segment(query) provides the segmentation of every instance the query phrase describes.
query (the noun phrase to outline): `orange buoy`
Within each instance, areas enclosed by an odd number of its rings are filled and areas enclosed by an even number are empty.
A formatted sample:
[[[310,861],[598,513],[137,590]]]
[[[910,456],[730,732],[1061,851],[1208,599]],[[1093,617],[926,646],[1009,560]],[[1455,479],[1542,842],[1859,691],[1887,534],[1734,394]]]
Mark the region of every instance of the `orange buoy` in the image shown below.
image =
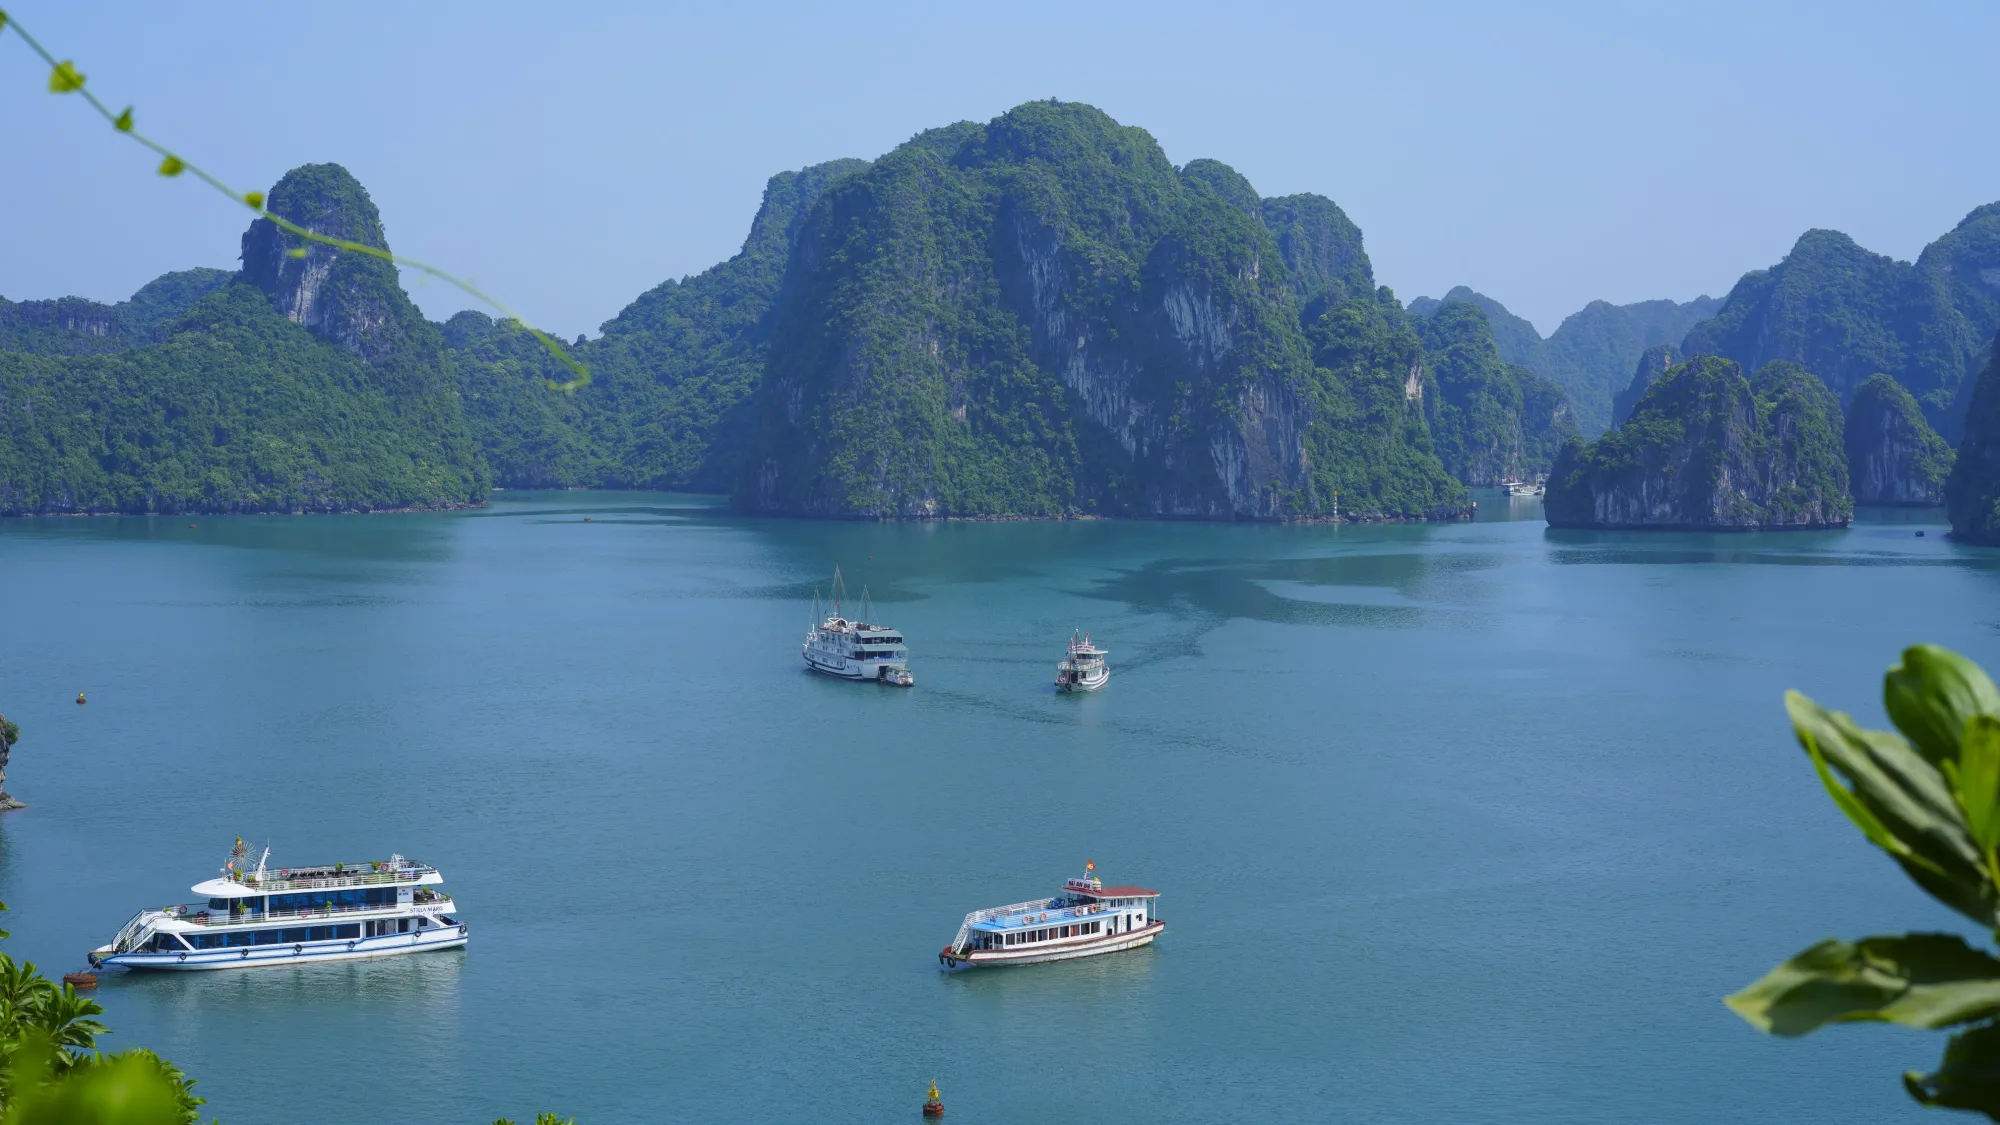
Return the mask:
[[[934,1079],[930,1086],[927,1099],[922,1107],[922,1114],[926,1117],[942,1117],[944,1110],[936,1083]]]
[[[77,989],[83,989],[94,988],[97,984],[97,975],[93,972],[74,972],[63,974],[63,982]]]

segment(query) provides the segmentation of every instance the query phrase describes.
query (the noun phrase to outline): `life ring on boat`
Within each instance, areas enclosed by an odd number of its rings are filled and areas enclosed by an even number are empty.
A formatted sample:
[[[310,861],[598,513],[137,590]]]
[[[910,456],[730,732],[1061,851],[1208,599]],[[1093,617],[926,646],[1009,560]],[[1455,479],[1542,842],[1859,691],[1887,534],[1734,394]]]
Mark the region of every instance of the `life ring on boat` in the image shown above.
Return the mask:
[[[295,954],[302,954],[303,950],[302,944],[296,944],[295,942],[294,949]]]
[[[178,954],[178,960],[184,963],[187,958],[187,954],[184,951]]]
[[[247,948],[241,951],[239,956],[242,958],[247,958],[250,952]]]
[[[352,940],[347,941],[347,950],[352,951],[356,946],[358,941]]]
[[[459,934],[462,936],[467,936],[468,928],[466,924],[460,924],[458,927]]]

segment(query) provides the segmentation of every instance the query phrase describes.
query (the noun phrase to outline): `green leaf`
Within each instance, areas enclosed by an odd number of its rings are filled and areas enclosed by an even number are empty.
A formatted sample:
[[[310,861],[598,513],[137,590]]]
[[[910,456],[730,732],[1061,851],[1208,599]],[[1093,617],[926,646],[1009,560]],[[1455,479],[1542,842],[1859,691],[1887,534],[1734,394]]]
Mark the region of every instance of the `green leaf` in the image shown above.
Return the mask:
[[[1974,662],[1938,646],[1922,645],[1907,649],[1900,664],[1890,669],[1884,680],[1884,706],[1892,722],[1933,765],[1958,757],[1958,744],[1968,721],[1974,714],[2000,714],[2000,689]]]
[[[120,131],[129,132],[133,129],[133,113],[132,108],[128,106],[121,113],[114,122],[114,128]]]
[[[1837,805],[1875,843],[1896,858],[1907,874],[1932,896],[1987,928],[2000,928],[1995,891],[1985,863],[1964,823],[1964,815],[1943,775],[1899,737],[1889,732],[1860,730],[1845,714],[1828,712],[1798,692],[1788,692],[1785,701],[1796,734]],[[1853,785],[1851,792],[1836,782],[1821,766],[1830,765]]]
[[[1879,1021],[1932,1029],[1989,1017],[2000,1012],[2000,961],[1969,946],[1955,934],[1912,934],[1893,937],[1871,937],[1854,944],[1836,940],[1822,941],[1773,969],[1763,978],[1724,1001],[1734,1012],[1762,1031],[1795,1037],[1834,1022]]]
[[[73,92],[82,88],[85,82],[85,76],[78,72],[71,60],[65,60],[55,65],[51,73],[48,83],[48,90],[53,93],[64,93]]]
[[[1982,854],[1991,853],[2000,841],[2000,718],[1981,714],[1968,719],[1959,747],[1959,760],[1944,762],[1944,774],[1952,785],[1972,839]]]
[[[1954,1035],[1948,1043],[1942,1064],[1937,1072],[1925,1077],[1910,1071],[1903,1076],[1905,1088],[1913,1098],[1924,1105],[1977,1111],[2000,1121],[2000,1028],[1988,1023]]]
[[[180,175],[185,169],[185,164],[179,157],[170,154],[163,159],[157,170],[160,175],[171,177]]]

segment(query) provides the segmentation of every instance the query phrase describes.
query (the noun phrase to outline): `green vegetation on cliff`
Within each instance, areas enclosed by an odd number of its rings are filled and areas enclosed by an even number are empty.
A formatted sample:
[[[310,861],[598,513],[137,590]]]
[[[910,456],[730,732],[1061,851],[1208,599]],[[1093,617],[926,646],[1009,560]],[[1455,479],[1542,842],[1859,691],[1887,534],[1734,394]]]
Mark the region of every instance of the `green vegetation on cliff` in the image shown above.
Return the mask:
[[[1089,512],[1221,518],[1287,518],[1330,513],[1338,489],[1343,510],[1401,516],[1453,510],[1463,495],[1431,454],[1421,407],[1421,350],[1392,297],[1376,296],[1357,232],[1332,203],[1303,196],[1265,203],[1233,169],[1206,159],[1176,170],[1149,135],[1085,106],[1052,102],[1027,103],[983,126],[960,125],[922,135],[830,189],[810,213],[779,300],[775,334],[756,402],[756,432],[737,496],[751,510],[873,517]]]
[[[1449,300],[1427,318],[1413,318],[1435,390],[1425,397],[1434,448],[1448,471],[1464,483],[1480,488],[1547,472],[1563,443],[1578,432],[1562,391],[1527,367],[1505,362],[1500,356],[1484,310],[1473,304]]]
[[[560,402],[551,401],[544,379],[565,377],[540,343],[515,324],[471,312],[455,316],[446,329],[467,412],[493,470],[495,483],[508,487],[593,486],[727,491],[749,442],[747,401],[762,373],[772,329],[773,306],[805,214],[829,185],[868,166],[860,160],[839,160],[772,176],[741,252],[697,276],[663,282],[602,326],[602,336],[570,349],[592,372],[594,381]]]
[[[233,275],[224,270],[199,268],[162,275],[139,290],[131,299],[109,306],[77,297],[15,302],[0,298],[0,352],[21,352],[44,355],[79,355],[106,354],[152,342],[156,329],[186,313],[202,298],[229,283]]]
[[[1671,369],[1651,384],[1630,419],[1595,442],[1566,444],[1548,483],[1545,512],[1554,527],[1760,529],[1844,526],[1852,515],[1838,399],[1815,377],[1793,364],[1773,362],[1746,381],[1736,363],[1712,357],[1698,357]]]
[[[1954,535],[1969,542],[2000,546],[2000,335],[1989,346],[1987,363],[1976,381],[1965,422],[1963,438],[1945,488],[1945,500]]]
[[[1914,265],[1869,252],[1835,230],[1808,230],[1779,265],[1747,274],[1735,285],[1718,315],[1689,331],[1684,343],[1687,352],[1722,356],[1752,368],[1775,359],[1797,362],[1820,374],[1846,402],[1873,373],[1888,373],[1914,395],[1931,426],[1950,440],[1960,434],[1972,377],[2000,323],[2000,204],[1975,209],[1951,232],[1928,247]]]
[[[1857,504],[1935,506],[1943,502],[1943,489],[1955,459],[1951,447],[1928,425],[1915,398],[1888,374],[1876,373],[1860,384],[1846,412],[1845,435],[1850,481]]]
[[[1598,300],[1566,318],[1552,335],[1545,340],[1530,322],[1509,312],[1500,302],[1463,286],[1453,288],[1443,299],[1420,298],[1411,304],[1411,311],[1427,317],[1449,302],[1475,304],[1487,313],[1498,351],[1506,362],[1526,366],[1561,388],[1569,398],[1578,426],[1587,437],[1599,434],[1618,421],[1613,408],[1614,399],[1628,384],[1636,362],[1646,349],[1660,345],[1677,345],[1688,330],[1721,307],[1722,301],[1705,296],[1683,303],[1656,299],[1621,306]]]
[[[290,255],[297,240],[260,218],[243,237],[244,269],[233,282],[216,289],[209,271],[167,276],[112,310],[124,347],[106,354],[35,354],[21,350],[0,352],[0,513],[258,511],[334,511],[476,504],[487,492],[486,465],[466,430],[439,332],[411,306],[387,262],[313,245],[302,258]],[[290,172],[270,193],[269,209],[314,230],[384,246],[380,220],[362,188],[337,165],[312,165]],[[180,315],[165,320],[177,305],[204,292]]]

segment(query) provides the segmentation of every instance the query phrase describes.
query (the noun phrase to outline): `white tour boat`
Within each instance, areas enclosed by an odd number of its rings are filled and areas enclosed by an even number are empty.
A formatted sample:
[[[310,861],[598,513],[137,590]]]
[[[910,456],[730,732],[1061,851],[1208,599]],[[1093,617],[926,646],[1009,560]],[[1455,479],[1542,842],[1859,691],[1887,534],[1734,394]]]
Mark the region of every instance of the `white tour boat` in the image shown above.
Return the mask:
[[[469,932],[451,899],[438,889],[443,877],[432,867],[393,854],[387,861],[267,871],[268,847],[253,871],[248,869],[247,853],[240,838],[221,877],[195,884],[191,890],[206,901],[141,911],[125,924],[113,941],[90,952],[92,966],[119,966],[132,969],[202,970],[361,959],[465,946]]]
[[[1136,886],[1105,886],[1094,874],[1094,864],[1087,863],[1086,878],[1067,880],[1060,894],[1049,898],[968,913],[952,943],[939,952],[939,963],[948,970],[987,966],[1029,964],[1121,951],[1149,944],[1165,929],[1153,908],[1159,892]]]
[[[1103,660],[1108,651],[1095,647],[1090,640],[1090,634],[1073,634],[1068,646],[1066,659],[1057,665],[1055,684],[1059,692],[1096,691],[1108,682],[1110,670]]]
[[[802,656],[809,670],[850,680],[870,680],[895,686],[912,687],[915,680],[907,665],[908,655],[902,635],[891,627],[867,622],[873,611],[864,587],[861,619],[851,621],[843,616],[842,603],[844,592],[840,571],[836,567],[833,582],[834,613],[823,618],[819,592],[815,589],[812,622],[802,644]]]

